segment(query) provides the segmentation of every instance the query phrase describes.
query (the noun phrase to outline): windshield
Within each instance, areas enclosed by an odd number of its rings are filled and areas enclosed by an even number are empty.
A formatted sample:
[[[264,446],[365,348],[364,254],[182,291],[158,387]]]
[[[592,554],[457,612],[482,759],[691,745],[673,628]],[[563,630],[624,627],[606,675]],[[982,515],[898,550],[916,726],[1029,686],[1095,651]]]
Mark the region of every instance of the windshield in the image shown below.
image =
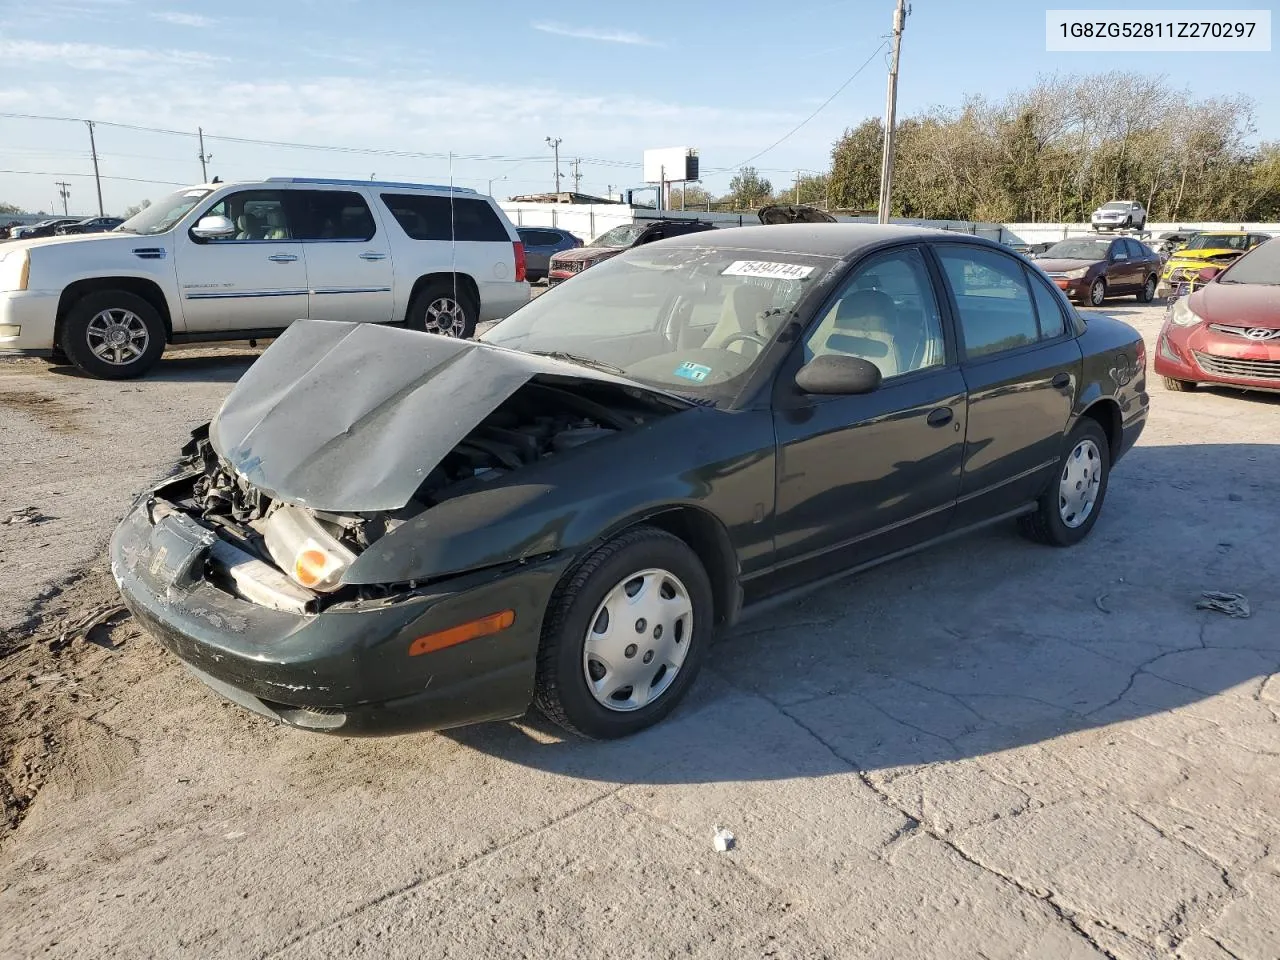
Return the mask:
[[[1130,202],[1115,201],[1113,202],[1109,202],[1103,205],[1102,210],[1124,210],[1130,207]]]
[[[783,326],[800,299],[838,262],[829,258],[777,252],[645,245],[603,262],[536,298],[480,337],[482,341],[531,353],[552,355],[613,371],[651,386],[721,406],[731,404],[755,369],[764,348]]]
[[[1234,284],[1254,284],[1280,286],[1280,243],[1271,240],[1265,241],[1237,260],[1219,276],[1219,282]]]
[[[1243,250],[1248,249],[1248,234],[1198,234],[1187,242],[1184,248],[1189,250],[1210,249],[1220,249]]]
[[[642,224],[629,224],[613,228],[596,238],[588,246],[627,247],[634,243],[647,226]]]
[[[211,192],[208,188],[192,188],[172,194],[158,202],[147,207],[117,227],[116,231],[143,235],[155,235],[167,232],[193,208],[200,200]]]
[[[1048,259],[1076,259],[1094,261],[1106,260],[1111,242],[1085,239],[1067,239],[1054,244],[1045,251],[1041,258]]]

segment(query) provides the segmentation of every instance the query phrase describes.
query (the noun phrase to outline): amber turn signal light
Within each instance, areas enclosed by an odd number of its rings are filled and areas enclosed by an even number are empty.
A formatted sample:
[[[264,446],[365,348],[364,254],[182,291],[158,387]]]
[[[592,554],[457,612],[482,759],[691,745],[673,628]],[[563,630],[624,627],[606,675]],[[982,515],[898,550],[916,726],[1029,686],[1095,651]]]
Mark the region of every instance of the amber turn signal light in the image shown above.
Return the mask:
[[[511,627],[515,619],[515,612],[509,609],[420,637],[413,641],[408,652],[411,657],[433,652],[474,639],[494,634]]]

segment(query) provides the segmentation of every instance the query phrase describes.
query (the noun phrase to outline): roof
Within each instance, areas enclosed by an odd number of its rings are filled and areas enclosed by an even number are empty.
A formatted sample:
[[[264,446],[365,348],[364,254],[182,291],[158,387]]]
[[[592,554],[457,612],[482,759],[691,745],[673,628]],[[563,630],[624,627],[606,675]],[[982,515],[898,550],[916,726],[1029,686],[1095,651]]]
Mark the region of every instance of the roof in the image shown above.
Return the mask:
[[[795,253],[840,258],[887,243],[913,239],[938,239],[989,242],[968,234],[929,228],[895,225],[842,223],[788,224],[733,227],[688,234],[659,242],[669,246],[713,247]]]
[[[265,182],[288,183],[311,185],[371,187],[375,188],[422,189],[449,191],[460,193],[476,194],[476,190],[466,187],[423,183],[346,179],[295,177],[271,177]]]

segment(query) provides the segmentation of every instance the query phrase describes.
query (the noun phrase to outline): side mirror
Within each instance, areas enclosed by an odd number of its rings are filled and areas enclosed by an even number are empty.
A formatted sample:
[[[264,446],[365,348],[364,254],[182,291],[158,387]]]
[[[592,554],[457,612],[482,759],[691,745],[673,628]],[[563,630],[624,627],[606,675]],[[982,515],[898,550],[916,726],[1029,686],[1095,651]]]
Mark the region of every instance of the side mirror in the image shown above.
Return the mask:
[[[820,355],[806,364],[796,374],[795,383],[804,393],[819,395],[854,395],[870,393],[880,386],[882,378],[879,368],[865,358],[837,355]]]
[[[1202,282],[1209,282],[1215,279],[1222,272],[1222,268],[1214,266],[1202,267],[1198,272],[1198,279]]]
[[[235,225],[228,217],[217,215],[203,217],[192,229],[190,234],[199,239],[213,239],[226,238],[234,235],[238,231]]]

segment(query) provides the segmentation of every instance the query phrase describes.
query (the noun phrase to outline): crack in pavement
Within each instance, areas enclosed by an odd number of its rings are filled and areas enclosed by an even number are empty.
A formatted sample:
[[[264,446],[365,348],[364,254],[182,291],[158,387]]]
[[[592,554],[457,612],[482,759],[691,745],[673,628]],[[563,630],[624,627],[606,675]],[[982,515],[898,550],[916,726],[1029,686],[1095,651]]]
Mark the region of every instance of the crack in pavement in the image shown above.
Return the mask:
[[[376,906],[406,895],[418,889],[458,874],[474,865],[490,858],[514,845],[537,836],[561,824],[619,793],[628,784],[619,784],[609,790],[568,810],[545,823],[484,850],[460,863],[431,875],[418,877],[369,899],[333,918],[297,934],[282,944],[258,955],[257,960],[269,960],[282,956],[285,952],[316,935],[326,931]]]

